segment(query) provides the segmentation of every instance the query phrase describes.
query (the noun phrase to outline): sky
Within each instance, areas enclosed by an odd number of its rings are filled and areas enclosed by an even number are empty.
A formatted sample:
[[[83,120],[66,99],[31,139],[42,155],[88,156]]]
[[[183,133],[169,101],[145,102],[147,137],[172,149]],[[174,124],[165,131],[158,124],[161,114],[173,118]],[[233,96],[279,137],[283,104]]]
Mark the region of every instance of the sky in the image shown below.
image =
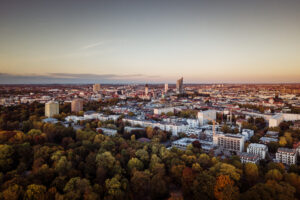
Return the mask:
[[[184,77],[184,83],[289,83],[300,82],[300,0],[279,1],[273,0],[238,0],[216,1],[168,0],[104,0],[54,0],[48,1],[18,0],[1,0],[0,5],[0,84],[25,83],[156,83],[175,83],[180,77]]]

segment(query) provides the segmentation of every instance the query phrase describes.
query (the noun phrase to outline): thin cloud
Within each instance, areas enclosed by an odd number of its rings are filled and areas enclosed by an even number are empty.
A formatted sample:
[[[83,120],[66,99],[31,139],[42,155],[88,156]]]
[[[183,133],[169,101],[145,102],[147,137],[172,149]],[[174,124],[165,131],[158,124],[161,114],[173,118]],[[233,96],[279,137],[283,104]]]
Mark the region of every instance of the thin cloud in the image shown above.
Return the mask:
[[[87,45],[81,48],[84,49],[86,49],[84,50],[94,48],[100,46],[101,46],[107,43],[109,41],[103,41],[99,42]]]
[[[97,42],[90,44],[87,45],[82,47],[81,49],[85,50],[95,48],[101,46],[103,46],[107,44],[115,44],[127,42],[127,40],[121,39],[113,39],[111,40],[103,40],[99,42]]]
[[[89,83],[97,83],[95,82],[104,83],[143,83],[145,79],[153,79],[153,76],[149,76],[141,74],[83,74],[61,73],[35,74],[14,74],[0,73],[0,84],[46,84],[51,83],[49,84],[56,83],[60,84],[69,83],[82,83],[80,84]]]

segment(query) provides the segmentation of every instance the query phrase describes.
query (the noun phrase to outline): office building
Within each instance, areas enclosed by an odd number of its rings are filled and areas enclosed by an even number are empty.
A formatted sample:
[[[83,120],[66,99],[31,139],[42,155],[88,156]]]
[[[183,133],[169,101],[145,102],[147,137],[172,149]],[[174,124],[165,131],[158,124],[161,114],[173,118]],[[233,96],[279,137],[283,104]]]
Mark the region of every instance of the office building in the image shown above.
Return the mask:
[[[262,144],[254,143],[252,143],[248,145],[247,149],[247,153],[258,155],[260,159],[265,159],[266,155],[268,151],[268,149],[266,145]]]
[[[183,94],[184,93],[183,84],[183,77],[181,78],[178,80],[177,79],[176,86],[176,93],[179,94]]]
[[[145,87],[145,96],[148,96],[149,91],[148,84],[146,84]]]
[[[94,84],[93,87],[93,91],[94,93],[98,93],[99,92],[101,87],[100,88],[100,84]]]
[[[169,92],[168,91],[168,83],[165,83],[164,88],[165,93]]]
[[[83,100],[81,99],[74,99],[73,101],[72,99],[71,107],[71,111],[76,113],[82,111],[83,111]]]
[[[278,162],[288,165],[296,164],[297,158],[297,157],[295,149],[283,148],[278,148],[277,152],[276,153],[276,160],[274,161]]]
[[[50,101],[46,103],[45,106],[45,116],[51,118],[49,117],[53,117],[55,115],[59,114],[59,103],[54,101]]]

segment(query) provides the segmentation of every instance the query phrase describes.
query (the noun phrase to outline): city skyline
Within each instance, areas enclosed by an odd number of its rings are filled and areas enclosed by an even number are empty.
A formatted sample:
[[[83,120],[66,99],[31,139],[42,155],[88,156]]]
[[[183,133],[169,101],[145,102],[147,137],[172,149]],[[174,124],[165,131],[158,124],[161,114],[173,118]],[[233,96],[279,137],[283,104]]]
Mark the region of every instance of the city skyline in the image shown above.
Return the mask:
[[[224,2],[184,1],[71,1],[46,2],[34,1],[19,2],[9,1],[3,1],[0,10],[1,39],[0,58],[0,84],[27,83],[130,83],[174,83],[179,77],[183,76],[186,83],[294,83],[299,82],[300,72],[300,59],[297,53],[300,49],[300,27],[299,23],[300,15],[299,11],[300,5],[298,1],[281,2],[273,1],[228,1]]]

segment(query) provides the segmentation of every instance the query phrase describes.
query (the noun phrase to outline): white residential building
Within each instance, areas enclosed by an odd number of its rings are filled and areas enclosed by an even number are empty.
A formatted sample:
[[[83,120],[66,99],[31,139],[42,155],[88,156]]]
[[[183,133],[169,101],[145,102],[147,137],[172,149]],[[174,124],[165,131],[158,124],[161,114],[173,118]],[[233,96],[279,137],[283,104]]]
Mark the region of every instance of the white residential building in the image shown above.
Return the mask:
[[[142,127],[150,127],[154,128],[157,127],[162,130],[172,132],[172,136],[176,136],[181,132],[185,133],[188,129],[188,125],[178,122],[178,123],[158,122],[157,121],[141,120],[133,118],[134,119],[128,118],[123,118],[122,121],[130,123],[133,126],[138,125]]]
[[[117,134],[117,130],[113,129],[105,128],[98,128],[95,130],[99,131],[97,130],[102,130],[104,135],[111,136],[113,136]]]
[[[296,164],[297,158],[296,151],[294,149],[284,148],[278,148],[276,155],[276,160],[274,161],[279,162],[280,162],[284,164],[289,165]]]
[[[269,119],[269,127],[278,127],[280,123],[284,120],[283,117],[283,115],[282,114],[278,114],[273,116]]]
[[[243,152],[244,148],[244,141],[245,143],[244,136],[243,136],[239,134],[224,134],[220,133],[222,134],[217,134],[213,135],[213,145],[216,146],[223,148],[224,150],[240,152]]]
[[[245,137],[245,141],[249,141],[252,136],[254,135],[254,131],[250,129],[243,129],[241,134]]]
[[[250,163],[257,164],[260,159],[260,157],[258,155],[244,152],[240,153],[240,158],[242,163]]]
[[[186,150],[186,149],[188,145],[193,143],[193,142],[197,140],[198,139],[188,138],[182,138],[178,140],[172,142],[172,147],[175,147],[179,149]]]
[[[168,112],[172,112],[173,114],[174,110],[174,107],[166,107],[164,108],[155,108],[154,110],[154,114],[159,115],[161,115],[163,113],[167,114]]]
[[[187,122],[189,127],[192,128],[198,128],[199,126],[199,120],[197,119],[186,119],[186,123]]]
[[[261,143],[266,144],[270,143],[271,142],[278,142],[278,139],[269,137],[261,137],[260,140]]]
[[[278,113],[280,114],[277,114],[273,116],[269,119],[269,127],[275,127],[279,126],[279,124],[283,121],[293,121],[300,120],[300,114],[283,113]]]
[[[129,132],[136,131],[142,131],[146,129],[144,128],[137,127],[125,126],[124,128],[124,132],[131,133]]]
[[[247,149],[247,153],[258,155],[260,159],[265,159],[266,155],[268,151],[268,147],[266,145],[262,144],[254,143],[252,143],[248,145]]]

